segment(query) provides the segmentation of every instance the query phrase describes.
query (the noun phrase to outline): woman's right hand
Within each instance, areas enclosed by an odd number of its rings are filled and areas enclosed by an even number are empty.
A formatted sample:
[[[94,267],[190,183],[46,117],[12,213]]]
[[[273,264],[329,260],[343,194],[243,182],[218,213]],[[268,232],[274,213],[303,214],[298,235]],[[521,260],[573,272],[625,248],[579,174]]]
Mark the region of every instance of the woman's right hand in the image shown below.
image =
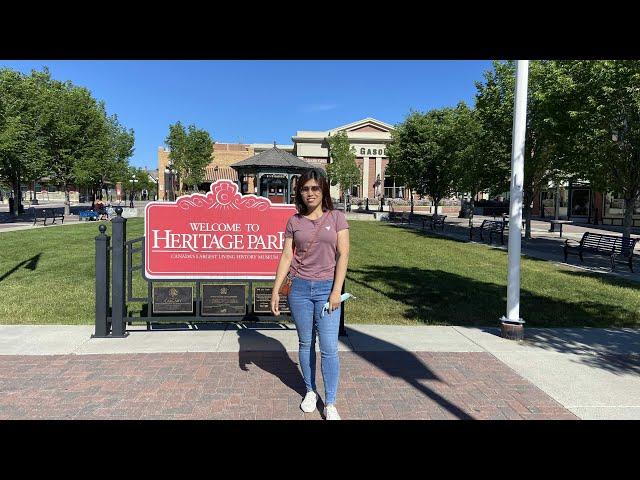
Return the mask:
[[[280,301],[280,297],[277,291],[273,291],[272,293],[271,300],[271,311],[275,316],[279,316],[280,315],[279,306]]]

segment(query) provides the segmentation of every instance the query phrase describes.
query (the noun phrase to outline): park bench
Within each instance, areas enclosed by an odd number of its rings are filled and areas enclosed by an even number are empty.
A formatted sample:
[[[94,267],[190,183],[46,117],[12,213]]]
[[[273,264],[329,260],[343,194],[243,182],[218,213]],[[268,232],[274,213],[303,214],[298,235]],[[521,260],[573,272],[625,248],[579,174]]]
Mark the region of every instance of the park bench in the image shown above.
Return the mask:
[[[78,213],[79,217],[80,220],[84,219],[89,220],[97,220],[98,216],[97,212],[93,210],[83,210]]]
[[[400,212],[389,212],[388,219],[391,222],[398,222],[400,218]]]
[[[564,251],[564,258],[566,263],[569,253],[577,254],[582,262],[584,261],[583,256],[585,252],[596,255],[610,258],[611,270],[615,270],[615,264],[621,262],[616,259],[619,257],[625,258],[624,263],[628,263],[629,268],[633,273],[633,252],[638,239],[632,238],[624,238],[620,236],[600,234],[591,232],[585,232],[577,246],[570,243],[578,243],[569,239],[565,240]]]
[[[64,223],[64,209],[62,208],[58,209],[52,208],[51,209],[47,209],[48,211],[47,213],[49,218],[53,219],[52,225],[56,223],[56,219],[60,219],[62,224]]]
[[[38,209],[31,207],[33,219],[33,225],[36,225],[37,221],[42,221],[45,227],[48,219],[52,219],[52,224],[56,224],[56,219],[61,219],[64,224],[64,210],[62,209],[46,208]]]
[[[38,221],[42,221],[44,226],[46,224],[47,217],[47,213],[46,209],[37,209],[31,206],[30,210],[33,217],[33,226],[35,226]]]
[[[444,231],[446,215],[432,214],[434,215],[425,215],[422,221],[422,227],[424,230],[428,224],[433,231],[440,226],[441,231]]]
[[[411,213],[407,211],[402,211],[404,212],[390,212],[389,215],[389,220],[393,222],[406,223],[410,223],[412,219],[411,217]]]
[[[499,235],[502,245],[504,245],[504,233],[505,227],[508,228],[508,222],[500,221],[487,220],[483,220],[482,224],[478,227],[471,226],[470,231],[470,240],[473,240],[473,233],[475,229],[479,231],[481,241],[484,241],[484,235],[487,234],[490,245],[492,241],[493,234]]]

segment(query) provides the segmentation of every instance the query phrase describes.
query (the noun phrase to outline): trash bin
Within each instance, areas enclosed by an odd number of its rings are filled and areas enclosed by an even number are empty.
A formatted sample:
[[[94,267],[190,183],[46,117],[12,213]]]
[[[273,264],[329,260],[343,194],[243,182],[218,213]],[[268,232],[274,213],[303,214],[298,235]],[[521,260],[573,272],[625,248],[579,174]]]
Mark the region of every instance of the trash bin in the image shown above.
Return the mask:
[[[469,218],[471,217],[473,213],[473,209],[470,202],[463,202],[459,213],[459,217],[457,218]]]

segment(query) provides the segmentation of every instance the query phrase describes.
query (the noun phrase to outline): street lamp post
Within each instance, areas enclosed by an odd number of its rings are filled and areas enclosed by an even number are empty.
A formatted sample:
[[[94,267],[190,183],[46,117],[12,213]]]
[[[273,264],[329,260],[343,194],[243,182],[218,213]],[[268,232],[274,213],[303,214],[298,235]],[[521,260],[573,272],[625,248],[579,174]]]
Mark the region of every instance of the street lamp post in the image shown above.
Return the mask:
[[[36,180],[34,180],[33,183],[33,196],[32,205],[38,205],[39,203],[38,198],[37,200],[36,185]]]
[[[165,173],[168,174],[169,184],[169,188],[170,186],[168,197],[169,195],[169,201],[174,201],[174,185],[173,166],[171,161],[169,161],[165,170]],[[165,187],[167,182],[165,180]]]
[[[131,180],[131,189],[130,204],[130,208],[134,208],[134,199],[133,201],[134,193],[134,185],[139,181],[134,177],[132,177]]]

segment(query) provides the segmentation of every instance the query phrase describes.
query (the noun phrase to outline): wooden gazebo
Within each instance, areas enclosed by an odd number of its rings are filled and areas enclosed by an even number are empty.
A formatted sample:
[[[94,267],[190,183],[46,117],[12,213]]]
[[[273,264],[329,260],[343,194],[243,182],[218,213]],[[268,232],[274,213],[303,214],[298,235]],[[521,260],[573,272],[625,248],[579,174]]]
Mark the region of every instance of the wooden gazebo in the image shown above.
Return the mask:
[[[318,167],[304,161],[292,154],[276,147],[274,142],[274,147],[230,166],[237,171],[242,193],[253,193],[268,198],[274,203],[294,203],[294,195],[297,178],[306,170]],[[252,182],[254,189],[250,187]]]

